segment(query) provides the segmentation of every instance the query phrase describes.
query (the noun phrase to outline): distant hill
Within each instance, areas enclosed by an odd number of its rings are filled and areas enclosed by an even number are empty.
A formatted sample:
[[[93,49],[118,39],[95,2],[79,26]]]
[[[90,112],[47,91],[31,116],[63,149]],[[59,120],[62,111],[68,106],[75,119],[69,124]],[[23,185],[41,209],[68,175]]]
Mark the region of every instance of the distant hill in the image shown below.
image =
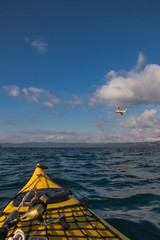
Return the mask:
[[[160,147],[160,141],[156,141],[158,142],[148,142],[130,143],[62,143],[44,142],[35,142],[17,143],[2,143],[0,144],[1,148],[105,148],[110,147],[117,148],[136,147]]]

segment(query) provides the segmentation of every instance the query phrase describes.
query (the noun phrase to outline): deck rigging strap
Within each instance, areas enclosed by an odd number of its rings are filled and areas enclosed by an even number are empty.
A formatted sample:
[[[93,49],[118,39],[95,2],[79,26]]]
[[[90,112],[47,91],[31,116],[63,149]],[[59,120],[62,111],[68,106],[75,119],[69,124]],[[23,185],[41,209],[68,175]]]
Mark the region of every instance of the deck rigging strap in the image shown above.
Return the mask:
[[[42,177],[43,177],[43,175],[39,175],[37,181],[33,186],[27,193],[25,191],[25,194],[17,209],[19,211],[20,208],[24,206],[23,205],[28,197],[34,189],[35,192],[36,184],[37,186],[38,182],[40,182]]]
[[[43,189],[36,189],[36,192],[38,196],[45,194],[48,198],[47,204],[48,203],[56,203],[64,201],[68,199],[68,196],[72,194],[73,193],[69,190],[62,188],[47,188]],[[15,196],[13,200],[13,205],[17,207],[22,201],[26,193],[27,192],[22,192]],[[34,196],[34,192],[32,191],[26,199],[26,200],[23,205],[23,206],[27,206],[29,205],[31,201]]]

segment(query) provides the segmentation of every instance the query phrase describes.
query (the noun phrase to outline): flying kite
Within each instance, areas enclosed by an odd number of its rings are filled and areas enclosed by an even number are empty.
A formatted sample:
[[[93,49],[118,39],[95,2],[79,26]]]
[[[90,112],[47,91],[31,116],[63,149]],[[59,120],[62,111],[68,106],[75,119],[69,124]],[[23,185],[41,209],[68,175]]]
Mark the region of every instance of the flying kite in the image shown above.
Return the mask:
[[[122,114],[127,112],[127,109],[122,110],[118,107],[120,106],[117,106],[117,111],[114,112],[119,113],[122,115],[124,115]]]

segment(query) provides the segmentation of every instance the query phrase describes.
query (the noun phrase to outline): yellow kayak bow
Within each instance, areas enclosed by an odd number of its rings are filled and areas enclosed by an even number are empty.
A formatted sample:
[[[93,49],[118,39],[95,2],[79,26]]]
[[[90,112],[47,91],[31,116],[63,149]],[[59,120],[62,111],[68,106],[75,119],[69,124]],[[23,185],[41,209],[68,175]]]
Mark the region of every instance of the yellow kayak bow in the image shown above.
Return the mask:
[[[129,239],[93,212],[73,195],[71,191],[64,189],[52,181],[46,174],[44,170],[45,167],[38,164],[32,176],[28,182],[13,199],[0,213],[0,239],[11,240],[9,239],[42,240],[98,240],[102,239],[109,240],[129,240]]]

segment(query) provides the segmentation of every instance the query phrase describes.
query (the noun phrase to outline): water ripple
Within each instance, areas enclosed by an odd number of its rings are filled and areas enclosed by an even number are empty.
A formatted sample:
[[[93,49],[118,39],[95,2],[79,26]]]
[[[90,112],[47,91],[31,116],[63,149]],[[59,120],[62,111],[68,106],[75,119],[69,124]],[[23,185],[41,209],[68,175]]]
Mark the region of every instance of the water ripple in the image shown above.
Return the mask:
[[[25,184],[30,178],[37,163],[49,166],[46,174],[58,184],[62,186],[73,190],[87,197],[89,201],[88,204],[95,212],[129,237],[134,240],[155,240],[160,239],[160,177],[160,163],[159,159],[160,153],[160,149],[156,148],[127,148],[127,147],[109,148],[93,148],[89,149],[81,148],[62,148],[54,149],[50,148],[46,149],[35,148],[31,149],[27,148],[12,148],[0,149],[0,159],[1,163],[0,174],[0,208],[2,208]]]

